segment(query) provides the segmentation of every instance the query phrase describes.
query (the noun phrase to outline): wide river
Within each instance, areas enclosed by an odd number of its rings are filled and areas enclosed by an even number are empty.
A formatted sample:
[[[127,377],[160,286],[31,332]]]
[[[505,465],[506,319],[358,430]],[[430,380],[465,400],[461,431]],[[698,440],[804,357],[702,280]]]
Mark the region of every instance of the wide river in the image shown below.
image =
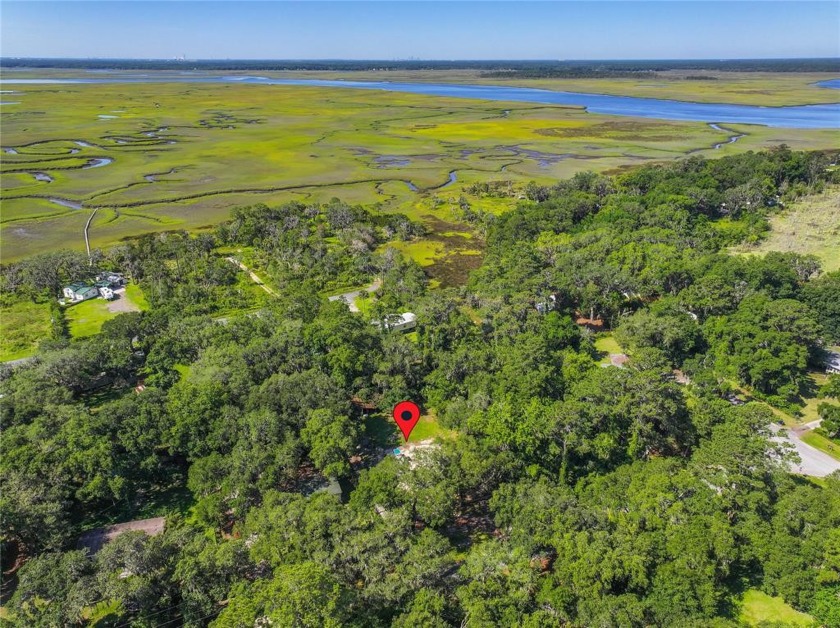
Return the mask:
[[[755,124],[776,127],[799,128],[840,128],[840,103],[830,104],[772,107],[726,104],[698,103],[682,101],[557,91],[519,87],[450,84],[298,79],[277,79],[255,76],[196,76],[191,74],[159,76],[144,74],[114,74],[108,77],[69,79],[22,79],[2,80],[1,85],[29,84],[126,83],[175,82],[184,83],[249,83],[265,85],[294,85],[390,91],[447,97],[585,107],[587,111],[598,114],[713,123]],[[820,83],[827,88],[836,88],[836,80]]]

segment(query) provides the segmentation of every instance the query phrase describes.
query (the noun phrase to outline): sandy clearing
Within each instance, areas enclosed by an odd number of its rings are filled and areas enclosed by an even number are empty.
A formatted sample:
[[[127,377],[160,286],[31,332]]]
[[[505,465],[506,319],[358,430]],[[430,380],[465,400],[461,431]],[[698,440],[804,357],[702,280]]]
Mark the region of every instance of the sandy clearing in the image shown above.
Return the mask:
[[[127,297],[125,288],[121,288],[113,291],[116,297],[113,301],[108,301],[107,305],[109,312],[116,313],[135,312],[139,312],[140,308]]]

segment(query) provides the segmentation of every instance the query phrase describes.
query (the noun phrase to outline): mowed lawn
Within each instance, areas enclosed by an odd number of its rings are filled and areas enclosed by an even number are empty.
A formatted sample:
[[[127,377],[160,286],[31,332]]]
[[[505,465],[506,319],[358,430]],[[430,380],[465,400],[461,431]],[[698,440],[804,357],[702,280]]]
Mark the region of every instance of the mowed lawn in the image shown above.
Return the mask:
[[[798,611],[787,604],[780,597],[772,597],[757,589],[749,589],[743,595],[740,615],[738,619],[748,626],[758,627],[764,622],[774,626],[784,626],[792,628],[816,626],[816,622],[812,616]]]
[[[114,311],[109,307],[110,302],[100,298],[96,298],[68,306],[65,311],[65,315],[68,325],[70,336],[74,338],[82,338],[91,336],[99,333],[104,323],[124,312]],[[148,304],[139,287],[130,284],[124,294],[118,298],[126,299],[134,309],[148,309]]]
[[[427,414],[422,415],[412,431],[408,442],[415,443],[430,439],[446,439],[455,437],[456,433],[440,425],[434,412],[431,411]]]
[[[605,332],[600,334],[599,334],[594,343],[594,347],[601,357],[600,362],[602,364],[611,364],[611,360],[610,356],[613,354],[621,354],[625,352],[616,340],[611,332]]]
[[[119,313],[108,310],[108,302],[103,299],[97,298],[81,302],[67,307],[65,314],[68,324],[69,334],[74,338],[81,338],[91,336],[99,333],[104,322],[115,318]]]
[[[0,308],[0,361],[7,361],[27,357],[35,353],[39,343],[50,336],[51,323],[50,310],[48,303],[36,303],[25,301],[15,303],[10,306]]]
[[[145,311],[149,309],[149,304],[138,284],[127,284],[125,294],[126,298],[142,311]]]
[[[404,444],[403,436],[390,413],[374,413],[364,418],[364,429],[366,434],[373,442],[382,447],[397,447]],[[440,425],[433,411],[422,415],[412,431],[408,443],[416,443],[429,439],[445,439],[454,438],[457,433]]]
[[[840,444],[815,431],[810,431],[801,436],[802,441],[838,460],[840,460]]]

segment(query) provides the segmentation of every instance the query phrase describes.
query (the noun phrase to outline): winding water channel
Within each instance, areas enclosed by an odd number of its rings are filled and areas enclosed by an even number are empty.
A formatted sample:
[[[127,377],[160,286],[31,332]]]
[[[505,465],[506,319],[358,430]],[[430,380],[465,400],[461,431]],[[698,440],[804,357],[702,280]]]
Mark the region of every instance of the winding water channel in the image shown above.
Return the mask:
[[[49,79],[15,79],[2,81],[1,85],[50,84],[148,83],[250,83],[262,85],[289,85],[360,89],[399,92],[448,97],[583,107],[591,113],[659,119],[723,123],[754,124],[775,127],[800,128],[840,128],[840,103],[777,107],[692,102],[586,93],[555,91],[534,88],[478,85],[308,79],[277,79],[255,76],[181,76],[126,73],[105,78]],[[840,78],[817,83],[824,88],[838,88]]]
[[[373,82],[334,80],[274,79],[244,76],[181,77],[126,74],[109,78],[83,79],[23,79],[0,82],[0,84],[129,83],[179,82],[190,83],[253,83],[263,85],[286,85],[317,86],[404,92],[448,97],[580,106],[593,113],[663,119],[701,121],[718,131],[732,133],[727,140],[713,145],[714,150],[745,136],[720,126],[721,123],[737,123],[796,128],[840,128],[840,104],[771,107],[683,102],[679,101],[554,91],[529,88],[448,84]],[[45,197],[49,202],[75,210],[82,209],[82,203],[58,197]],[[81,169],[98,168],[113,163],[113,158],[93,157]],[[398,167],[407,165],[396,158],[380,158],[379,167]],[[450,171],[447,181],[432,189],[442,189],[457,182],[457,171]],[[816,83],[823,88],[840,89],[840,78]],[[51,183],[53,179],[45,172],[29,172],[37,181]],[[169,129],[162,127],[156,130],[143,132],[145,137],[162,139],[158,134]],[[173,171],[144,175],[145,182],[154,183],[159,176]],[[75,143],[79,148],[97,148],[92,144],[78,139]],[[403,181],[410,190],[417,192],[419,188],[410,181]],[[3,148],[7,154],[18,154],[14,148]],[[510,112],[506,109],[501,116],[506,118]],[[71,154],[80,152],[71,148]],[[568,156],[557,155],[558,160]]]
[[[114,159],[105,157],[103,158],[93,158],[85,165],[80,168],[83,169],[89,169],[101,167],[105,166],[111,163],[113,163]]]
[[[72,201],[67,199],[55,197],[50,197],[45,199],[54,204],[64,207],[76,210],[82,209],[82,202]]]
[[[735,143],[739,139],[746,136],[743,134],[736,134],[730,136],[725,142],[717,143],[713,145],[713,149],[719,149],[723,146],[727,144]],[[723,132],[732,132],[727,129],[725,129],[714,123],[710,123],[709,125],[712,129],[717,130]]]

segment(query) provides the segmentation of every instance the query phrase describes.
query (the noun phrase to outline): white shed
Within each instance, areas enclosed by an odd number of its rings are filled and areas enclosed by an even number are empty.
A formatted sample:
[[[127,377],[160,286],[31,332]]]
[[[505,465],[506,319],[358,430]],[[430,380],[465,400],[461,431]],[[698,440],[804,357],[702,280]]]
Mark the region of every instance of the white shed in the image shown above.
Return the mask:
[[[416,314],[409,312],[405,312],[398,315],[390,315],[385,318],[384,327],[386,331],[404,331],[414,329],[416,326]],[[381,328],[382,322],[378,320],[373,320],[371,324]]]
[[[826,374],[840,374],[840,353],[832,351],[828,351],[827,356],[825,362]]]
[[[401,331],[413,329],[416,327],[416,314],[409,312],[404,312],[395,320],[389,322],[389,328],[396,331]]]

